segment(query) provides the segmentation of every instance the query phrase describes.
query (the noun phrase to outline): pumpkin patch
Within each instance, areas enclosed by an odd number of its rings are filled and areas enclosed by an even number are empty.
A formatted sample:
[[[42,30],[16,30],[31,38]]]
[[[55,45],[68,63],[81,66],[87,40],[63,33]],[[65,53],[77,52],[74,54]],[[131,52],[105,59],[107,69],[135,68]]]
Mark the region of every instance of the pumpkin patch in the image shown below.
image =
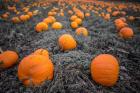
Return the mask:
[[[140,4],[139,0],[0,0],[0,93],[24,93],[22,92],[29,93],[139,93],[139,89],[140,55]]]

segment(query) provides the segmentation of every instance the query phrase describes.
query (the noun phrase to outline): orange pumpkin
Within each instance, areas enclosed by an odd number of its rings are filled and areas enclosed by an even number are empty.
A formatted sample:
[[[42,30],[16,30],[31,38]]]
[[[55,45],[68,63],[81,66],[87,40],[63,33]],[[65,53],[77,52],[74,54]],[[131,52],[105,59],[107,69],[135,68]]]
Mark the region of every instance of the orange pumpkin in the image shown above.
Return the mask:
[[[85,13],[85,16],[88,17],[90,16],[90,13]]]
[[[2,15],[2,18],[6,19],[10,16],[6,13]]]
[[[118,11],[114,11],[112,14],[112,16],[117,16],[121,13]]]
[[[24,58],[23,58],[18,67],[18,76],[19,80],[21,80],[25,86],[37,86],[41,84],[46,80],[51,80],[53,79],[54,67],[54,66],[50,59],[46,58],[45,56],[39,55],[30,55],[28,56]]]
[[[96,80],[94,81],[104,86],[111,86],[115,85],[118,79],[119,71],[119,65],[117,59],[113,56],[109,54],[101,54],[99,55],[92,60],[91,67],[91,75],[93,80]]]
[[[62,12],[61,11],[60,16],[64,16],[64,13]]]
[[[41,49],[34,50],[36,51],[32,54],[39,55],[41,55],[47,57],[45,58],[49,58],[49,54],[48,50],[44,49],[41,48]]]
[[[12,20],[13,23],[19,23],[20,21],[21,20],[17,17],[13,17]]]
[[[135,19],[135,17],[133,16],[129,16],[128,19],[130,21],[134,21]]]
[[[16,63],[18,59],[18,54],[17,53],[13,51],[8,50],[0,54],[0,68],[7,68],[12,67],[15,63],[16,65]]]
[[[29,15],[31,18],[33,15],[33,13],[32,12],[28,12],[27,15]]]
[[[69,9],[68,14],[72,15],[73,13],[74,12],[70,10]]]
[[[66,50],[70,50],[76,48],[77,44],[74,38],[69,34],[62,34],[64,35],[60,36],[58,41],[59,43],[60,48],[65,51]]]
[[[48,12],[48,16],[53,16],[54,15],[53,12]]]
[[[56,22],[52,24],[52,28],[56,30],[62,29],[62,24],[60,22]]]
[[[74,16],[71,16],[70,20],[73,21],[78,18],[76,15],[72,15]]]
[[[82,12],[76,12],[76,14],[79,18],[84,19],[84,13]]]
[[[37,32],[41,32],[47,30],[48,30],[48,25],[46,23],[42,22],[41,22],[37,24],[35,28]]]
[[[28,20],[28,17],[24,15],[21,15],[20,18],[21,22],[22,20],[23,22]]]
[[[115,24],[117,29],[119,30],[120,29],[127,26],[127,23],[121,22],[117,24]]]
[[[55,17],[51,16],[48,16],[48,18],[49,18],[54,22],[52,23],[56,22],[56,21]]]
[[[86,28],[82,27],[76,29],[76,34],[79,35],[88,36],[88,30]]]
[[[79,25],[83,24],[82,23],[82,19],[78,18],[77,18],[73,21],[75,22]]]
[[[71,22],[71,27],[74,29],[78,27],[78,26],[77,22]]]
[[[48,17],[44,19],[43,22],[47,24],[49,24],[53,23],[53,20],[50,18]]]
[[[123,27],[125,28],[122,28],[119,32],[120,37],[125,38],[123,39],[128,39],[133,37],[134,33],[132,29],[128,27]]]

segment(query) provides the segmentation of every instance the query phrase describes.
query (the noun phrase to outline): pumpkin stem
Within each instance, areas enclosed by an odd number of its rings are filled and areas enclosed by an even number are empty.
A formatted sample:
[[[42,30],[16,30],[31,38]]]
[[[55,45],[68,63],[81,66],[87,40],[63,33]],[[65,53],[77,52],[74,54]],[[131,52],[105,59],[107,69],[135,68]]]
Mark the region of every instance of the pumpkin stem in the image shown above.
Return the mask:
[[[1,47],[0,48],[0,53],[3,53],[3,51]]]

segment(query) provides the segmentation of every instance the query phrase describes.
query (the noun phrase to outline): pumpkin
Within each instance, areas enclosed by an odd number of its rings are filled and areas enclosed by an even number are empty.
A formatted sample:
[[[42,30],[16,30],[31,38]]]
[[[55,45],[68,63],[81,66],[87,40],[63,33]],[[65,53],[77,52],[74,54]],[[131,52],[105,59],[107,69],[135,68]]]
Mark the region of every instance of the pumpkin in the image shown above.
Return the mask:
[[[82,23],[82,19],[78,18],[77,18],[73,21],[75,22],[79,25],[83,24]]]
[[[29,20],[30,18],[30,16],[29,15],[25,15],[26,20]]]
[[[56,21],[55,17],[51,16],[48,16],[48,18],[49,18],[54,22],[52,23],[56,22]]]
[[[88,30],[86,28],[82,27],[76,29],[76,34],[79,35],[88,36]]]
[[[41,84],[46,80],[51,80],[53,79],[54,67],[54,66],[50,59],[46,58],[45,56],[39,55],[30,55],[28,56],[24,58],[23,58],[18,67],[18,76],[19,80],[21,80],[25,86],[37,86]]]
[[[112,13],[112,17],[113,15],[114,17],[119,15],[121,13],[119,11],[115,11]]]
[[[123,39],[128,39],[133,37],[134,34],[132,29],[128,27],[123,27],[125,28],[122,28],[119,32],[120,37],[125,38]]]
[[[13,17],[12,20],[13,23],[19,23],[20,21],[21,20],[17,17]]]
[[[70,10],[69,9],[68,14],[72,15],[73,13],[74,12]]]
[[[70,20],[73,21],[78,18],[76,15],[72,15],[74,16],[71,16]]]
[[[36,51],[32,54],[39,55],[41,55],[47,57],[45,58],[49,58],[49,54],[48,50],[44,49],[41,48],[41,49],[34,50]]]
[[[56,30],[58,30],[62,28],[62,24],[60,22],[56,22],[52,24],[52,28]]]
[[[4,51],[4,52],[0,54],[0,68],[7,68],[12,67],[15,63],[16,65],[16,63],[18,59],[18,54],[14,51],[6,50],[8,51]]]
[[[128,19],[130,21],[134,21],[135,19],[135,17],[133,16],[129,16]]]
[[[104,86],[111,86],[115,85],[118,79],[119,71],[119,65],[117,59],[113,56],[109,54],[101,54],[99,55],[92,60],[91,65],[91,69],[90,67],[92,79],[96,81],[94,82],[96,82]]]
[[[33,13],[32,12],[28,12],[27,15],[29,15],[31,18],[33,15]]]
[[[20,18],[21,22],[22,20],[23,22],[28,20],[28,17],[24,15],[21,15]]]
[[[49,18],[45,18],[43,21],[44,23],[49,24],[53,23],[53,20],[52,19],[48,17]]]
[[[37,24],[35,28],[37,32],[41,32],[47,30],[48,30],[48,25],[46,23],[42,22],[41,22]]]
[[[59,43],[60,48],[65,51],[66,50],[70,50],[76,48],[77,44],[74,38],[69,34],[62,34],[64,35],[60,36],[58,41]]]
[[[110,20],[110,14],[106,14],[104,17],[105,20]]]
[[[77,22],[71,22],[71,27],[74,29],[78,27],[78,26]]]
[[[127,23],[121,22],[116,24],[115,24],[117,29],[119,30],[120,29],[127,26]]]
[[[48,12],[48,16],[54,16],[54,13],[52,12]]]
[[[60,16],[64,16],[64,13],[62,12],[61,11]]]
[[[84,13],[82,12],[77,12],[76,14],[79,18],[84,19]]]
[[[88,17],[90,16],[90,13],[85,13],[85,16]]]
[[[2,15],[2,18],[6,19],[10,16],[6,13]]]

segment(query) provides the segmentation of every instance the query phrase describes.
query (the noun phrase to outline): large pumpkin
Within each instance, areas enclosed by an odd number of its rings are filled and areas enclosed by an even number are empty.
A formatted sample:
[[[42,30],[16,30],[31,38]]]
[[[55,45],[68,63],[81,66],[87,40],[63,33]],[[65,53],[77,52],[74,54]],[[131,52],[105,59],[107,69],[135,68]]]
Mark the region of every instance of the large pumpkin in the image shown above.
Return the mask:
[[[109,54],[101,54],[99,55],[92,60],[91,67],[91,75],[93,80],[96,80],[94,81],[104,86],[111,86],[115,85],[118,79],[119,71],[119,67],[118,60],[113,56]]]
[[[18,76],[19,80],[21,80],[25,86],[36,86],[41,84],[46,80],[52,80],[53,78],[54,68],[53,64],[50,59],[46,58],[45,56],[39,55],[30,55],[24,58],[23,59],[20,63],[18,67]]]

